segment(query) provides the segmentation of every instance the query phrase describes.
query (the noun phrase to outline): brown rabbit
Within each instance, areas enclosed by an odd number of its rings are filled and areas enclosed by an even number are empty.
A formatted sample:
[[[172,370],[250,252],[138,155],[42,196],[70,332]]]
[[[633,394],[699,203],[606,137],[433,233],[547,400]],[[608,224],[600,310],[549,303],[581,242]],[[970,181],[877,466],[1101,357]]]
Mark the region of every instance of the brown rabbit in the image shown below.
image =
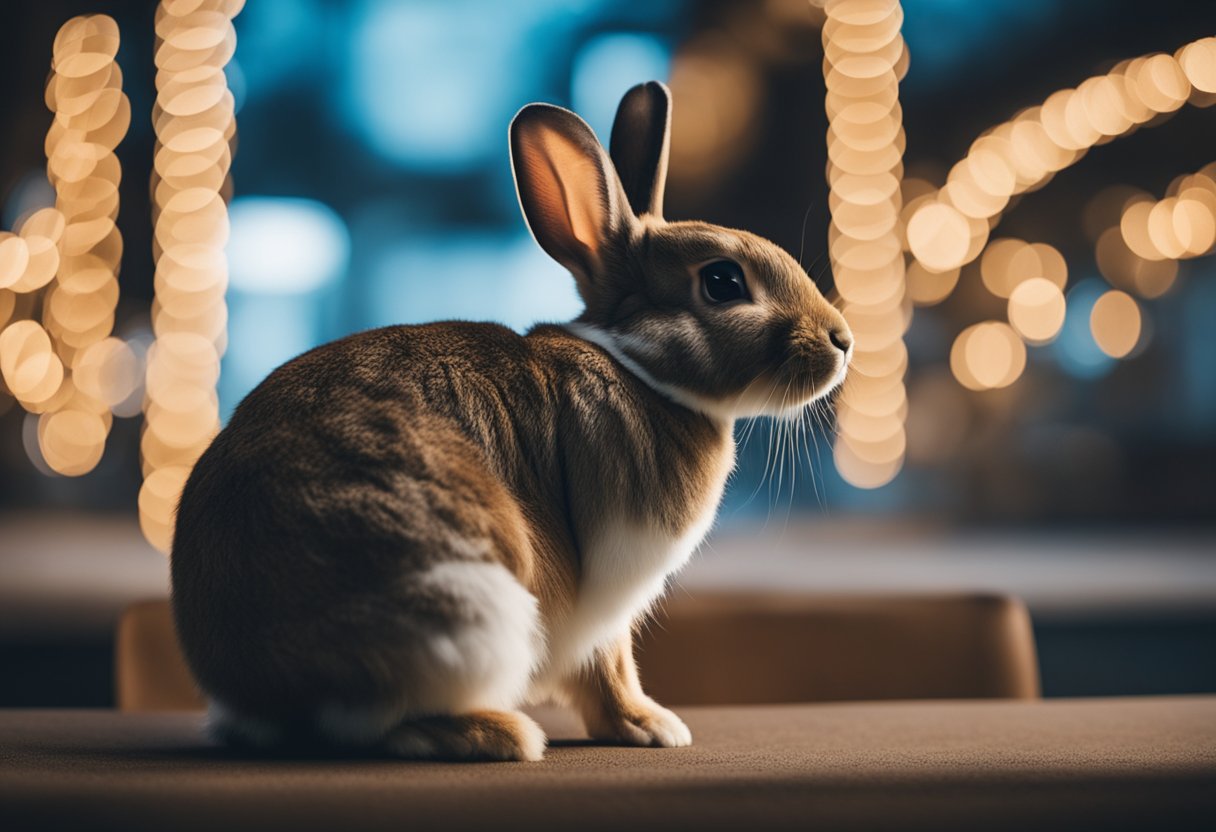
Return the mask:
[[[212,730],[231,742],[266,745],[305,739],[375,749],[413,758],[531,760],[541,758],[546,738],[518,706],[543,698],[574,705],[594,738],[640,746],[684,746],[692,739],[683,721],[642,692],[632,652],[631,631],[709,530],[734,458],[734,419],[800,408],[842,382],[852,347],[848,327],[792,257],[756,235],[697,222],[664,222],[661,213],[670,128],[670,97],[664,85],[652,81],[627,92],[612,130],[611,161],[588,126],[570,111],[538,103],[523,108],[510,125],[511,156],[522,210],[538,244],[573,274],[586,309],[571,325],[538,325],[524,337],[493,324],[445,323],[375,329],[315,349],[278,368],[249,395],[194,468],[181,497],[171,560],[176,625],[189,663],[212,703]]]

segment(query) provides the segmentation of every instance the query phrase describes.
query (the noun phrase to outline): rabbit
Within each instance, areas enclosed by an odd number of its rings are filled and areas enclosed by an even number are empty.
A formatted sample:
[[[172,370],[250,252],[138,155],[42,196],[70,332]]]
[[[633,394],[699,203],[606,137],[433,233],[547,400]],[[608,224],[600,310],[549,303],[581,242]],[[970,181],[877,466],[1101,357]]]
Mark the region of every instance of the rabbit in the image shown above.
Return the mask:
[[[536,326],[523,336],[496,324],[453,322],[372,329],[314,349],[277,368],[244,399],[192,470],[180,497],[171,560],[172,606],[184,655],[210,705],[209,729],[221,741],[260,748],[307,741],[413,759],[538,760],[547,738],[521,706],[549,700],[575,708],[593,739],[632,746],[687,747],[692,737],[682,719],[647,696],[638,680],[631,633],[709,531],[734,461],[733,425],[738,418],[785,413],[831,393],[843,380],[853,349],[846,321],[788,253],[754,234],[694,221],[665,222],[661,213],[669,153],[671,96],[664,84],[648,81],[627,91],[616,114],[608,155],[583,119],[547,103],[524,106],[509,125],[510,158],[525,222],[539,245],[571,273],[586,309],[571,324]]]

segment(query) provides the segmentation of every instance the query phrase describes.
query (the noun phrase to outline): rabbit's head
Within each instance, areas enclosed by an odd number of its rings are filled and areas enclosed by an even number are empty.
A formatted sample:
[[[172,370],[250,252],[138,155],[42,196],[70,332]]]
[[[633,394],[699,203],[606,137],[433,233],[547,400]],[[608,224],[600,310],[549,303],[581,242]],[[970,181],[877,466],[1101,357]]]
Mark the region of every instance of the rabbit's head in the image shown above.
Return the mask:
[[[586,308],[571,329],[601,345],[651,385],[689,407],[722,419],[786,412],[830,392],[843,380],[852,350],[852,336],[842,315],[825,299],[799,263],[780,247],[751,233],[693,221],[666,222],[661,215],[670,135],[671,96],[664,85],[653,81],[632,88],[622,100],[612,131],[609,157],[587,124],[574,113],[548,104],[526,105],[511,123],[511,154],[519,199],[529,227],[540,246],[573,274]]]

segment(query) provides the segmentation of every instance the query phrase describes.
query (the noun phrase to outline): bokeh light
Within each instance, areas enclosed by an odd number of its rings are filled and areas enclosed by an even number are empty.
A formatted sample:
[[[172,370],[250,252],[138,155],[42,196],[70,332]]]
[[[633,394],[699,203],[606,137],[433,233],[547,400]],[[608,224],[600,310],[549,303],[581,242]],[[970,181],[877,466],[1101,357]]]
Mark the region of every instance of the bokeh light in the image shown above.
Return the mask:
[[[1036,277],[1016,285],[1009,298],[1008,315],[1010,323],[1020,336],[1029,343],[1040,344],[1049,342],[1059,333],[1064,321],[1066,310],[1065,298],[1059,286],[1046,278]]]
[[[485,232],[486,217],[431,233],[427,246],[384,243],[366,230],[427,216],[403,211],[382,222],[392,198],[329,204],[292,197],[246,196],[229,205],[239,93],[229,88],[241,0],[163,0],[155,12],[156,99],[149,115],[156,136],[151,183],[155,298],[150,311],[155,344],[114,337],[124,242],[118,230],[122,171],[114,152],[133,118],[118,64],[119,28],[104,15],[68,20],[55,39],[45,99],[54,116],[43,145],[56,204],[6,216],[11,232],[0,232],[0,412],[19,403],[29,414],[30,455],[43,471],[84,474],[100,460],[113,417],[143,409],[141,523],[160,549],[170,544],[177,489],[234,401],[281,361],[346,327],[464,316],[463,297],[473,292],[511,326],[535,320],[537,305],[552,318],[566,317],[578,300],[530,244],[501,231]],[[904,169],[906,136],[900,86],[911,62],[898,0],[828,0],[811,14],[823,40],[830,259],[837,300],[857,337],[852,372],[839,404],[836,462],[846,481],[869,489],[896,476],[906,456],[949,444],[922,427],[918,445],[906,426],[910,407],[1009,402],[1029,387],[1002,395],[970,395],[1011,386],[1025,373],[1028,346],[1049,345],[1062,370],[1078,377],[1096,376],[1149,341],[1148,304],[1179,284],[1179,262],[1211,254],[1216,243],[1216,162],[1150,193],[1121,184],[1096,196],[1081,221],[1103,281],[1084,277],[1093,266],[1075,257],[1066,236],[1019,240],[997,229],[1006,211],[1099,145],[1162,122],[1185,105],[1208,106],[1216,89],[1216,38],[1197,39],[1174,52],[1128,59],[1018,111],[976,137],[953,166]],[[512,10],[487,11],[468,34],[436,9],[369,0],[350,15],[351,74],[335,83],[359,109],[349,128],[401,178],[389,187],[435,175],[472,187],[501,137],[501,124],[518,102],[497,77],[487,86],[454,48],[437,63],[434,52],[476,43],[497,54],[496,27],[532,25]],[[571,104],[604,131],[620,93],[631,81],[670,74],[676,98],[672,175],[683,198],[722,183],[765,131],[767,65],[782,48],[719,21],[698,31],[673,54],[667,34],[618,20],[587,30],[568,52]],[[914,308],[943,304],[912,343],[914,360],[951,344],[950,362],[930,369],[936,384],[913,396],[906,339]],[[360,284],[351,310],[327,308],[352,263],[352,239],[358,239]],[[763,3],[768,28],[807,24],[805,4]],[[237,344],[219,399],[216,384],[231,332]],[[433,22],[433,48],[410,53]],[[415,277],[443,272],[445,292]],[[415,84],[422,64],[436,83]]]
[[[227,249],[227,257],[233,289],[252,293],[289,294],[307,293],[331,285],[344,275],[350,257],[350,237],[344,222],[331,208],[315,200],[275,197],[239,197],[230,207],[232,232]]]
[[[1023,342],[1009,325],[998,321],[988,321],[966,328],[956,339],[951,350],[950,359],[951,370],[957,380],[965,387],[977,391],[1007,387],[1020,377],[1026,366],[1026,351]]]
[[[1207,93],[1216,93],[1216,37],[1210,37],[1188,44],[1179,51],[1177,58],[1188,80],[1194,88]]]
[[[948,204],[934,202],[923,206],[913,215],[907,226],[907,235],[909,247],[915,257],[927,269],[942,272],[961,267],[965,262],[970,243],[970,226],[962,212]]]
[[[695,191],[702,180],[726,175],[755,137],[755,119],[761,92],[761,81],[754,65],[740,47],[730,39],[710,34],[694,40],[684,46],[672,62],[670,81],[673,97],[680,104],[672,109],[672,133],[683,138],[671,145],[670,181],[675,185]]]
[[[1136,254],[1127,246],[1119,226],[1115,225],[1102,232],[1095,247],[1095,258],[1100,272],[1112,285],[1145,298],[1156,298],[1166,293],[1174,284],[1178,274],[1178,262],[1174,260],[1156,260],[1143,258]]]
[[[1031,244],[1017,238],[1002,238],[991,241],[981,257],[981,275],[985,286],[993,294],[1001,298],[1009,298],[1021,282],[1038,278],[1045,279],[1061,290],[1066,286],[1068,276],[1066,262],[1058,250],[1048,244],[1040,243]]]
[[[140,525],[150,543],[166,554],[170,552],[177,498],[191,467],[220,428],[217,381],[221,354],[226,347],[228,268],[224,250],[231,233],[227,201],[231,191],[228,180],[235,129],[235,104],[224,70],[236,41],[231,19],[242,9],[243,0],[216,0],[200,10],[197,3],[162,0],[156,12],[156,103],[153,119],[157,139],[152,182],[155,262],[153,327],[156,338],[147,352],[141,461],[145,480],[139,496]],[[123,353],[107,353],[109,376],[127,381],[123,371],[131,365]]]
[[[1077,88],[1058,91],[979,136],[937,189],[919,184],[902,210],[904,245],[911,258],[906,271],[906,293],[918,306],[941,304],[954,291],[963,268],[979,257],[982,284],[994,296],[1007,299],[1008,325],[993,320],[965,328],[953,342],[948,365],[957,383],[975,392],[1005,387],[1020,377],[1026,366],[1026,346],[1055,342],[1054,351],[1066,371],[1082,377],[1094,377],[1107,371],[1111,358],[1129,357],[1144,341],[1140,308],[1129,292],[1148,299],[1164,295],[1177,280],[1177,260],[1209,255],[1216,244],[1216,162],[1193,175],[1177,177],[1161,200],[1127,187],[1106,190],[1087,207],[1083,222],[1101,273],[1116,290],[1088,280],[1065,298],[1070,276],[1064,256],[1051,245],[1006,237],[989,241],[989,233],[1014,197],[1043,186],[1053,175],[1079,160],[1091,147],[1152,124],[1191,101],[1203,106],[1196,93],[1209,93],[1216,82],[1216,38],[1205,38],[1185,45],[1173,55],[1156,54],[1121,62],[1104,74],[1085,79]]]
[[[602,140],[607,140],[617,106],[623,93],[635,84],[654,79],[667,79],[670,73],[670,48],[656,36],[632,32],[612,32],[598,35],[586,43],[575,57],[571,73],[571,105]]]
[[[1211,253],[1216,243],[1216,162],[1193,174],[1176,178],[1162,199],[1155,201],[1146,195],[1127,201],[1118,222],[1124,245],[1138,258],[1149,261],[1189,259]]]
[[[1066,294],[1067,311],[1064,324],[1059,335],[1051,345],[1051,350],[1063,370],[1072,376],[1083,379],[1091,379],[1103,376],[1113,368],[1115,361],[1095,343],[1090,324],[1090,317],[1097,299],[1110,290],[1104,282],[1095,278],[1085,278],[1072,287]]]
[[[942,302],[953,292],[960,278],[961,270],[956,268],[941,272],[930,271],[919,260],[913,260],[906,266],[906,289],[908,296],[916,305],[929,306]]]
[[[986,132],[972,144],[968,154],[950,170],[945,185],[922,204],[908,222],[908,243],[913,256],[931,270],[942,271],[968,264],[984,250],[987,225],[963,226],[967,221],[988,223],[998,218],[1012,197],[1042,186],[1052,175],[1074,163],[1095,144],[1126,134],[1161,114],[1172,112],[1185,104],[1194,89],[1204,90],[1211,80],[1212,37],[1185,44],[1175,56],[1158,54],[1121,63],[1106,74],[1085,79],[1077,88],[1060,90],[1047,97],[1040,106],[1026,108],[1009,120]],[[1168,250],[1191,251],[1179,237],[1183,237],[1197,250],[1208,238],[1206,216],[1190,203],[1176,214],[1172,203],[1168,212],[1162,209],[1156,222],[1158,242]],[[1148,260],[1166,256],[1146,242],[1148,209],[1136,209],[1131,250]]]
[[[952,285],[958,274],[942,276],[937,285],[919,273],[915,298],[906,293],[901,212],[904,198],[900,188],[904,137],[897,85],[907,67],[907,50],[900,32],[904,12],[897,0],[838,0],[825,4],[826,18],[822,32],[829,127],[827,137],[830,223],[829,246],[836,286],[855,340],[855,359],[838,405],[838,437],[834,451],[835,466],[843,478],[858,488],[877,488],[892,480],[902,467],[907,445],[903,422],[907,410],[903,380],[908,356],[901,339],[910,320],[911,302],[930,303],[945,295],[939,284]]]
[[[1141,317],[1139,308],[1134,299],[1127,294],[1117,290],[1110,290],[1096,299],[1090,314],[1090,326],[1095,342],[1102,351],[1114,358],[1121,358],[1129,354],[1136,346],[1140,339],[1141,331]]]
[[[127,132],[131,118],[130,104],[122,89],[122,73],[115,61],[120,42],[117,24],[104,14],[70,18],[59,30],[52,45],[51,72],[45,91],[45,102],[54,115],[44,143],[47,177],[55,193],[55,205],[30,212],[20,223],[16,234],[0,232],[0,325],[16,317],[0,334],[0,368],[7,389],[36,420],[25,433],[26,452],[42,472],[76,477],[90,472],[102,457],[112,420],[109,404],[122,400],[114,386],[123,387],[122,396],[130,395],[135,385],[121,382],[100,345],[123,344],[110,337],[119,296],[117,277],[123,241],[115,223],[119,209],[118,183],[122,173],[114,149]],[[41,320],[27,317],[41,309]],[[128,361],[127,377],[136,371]]]

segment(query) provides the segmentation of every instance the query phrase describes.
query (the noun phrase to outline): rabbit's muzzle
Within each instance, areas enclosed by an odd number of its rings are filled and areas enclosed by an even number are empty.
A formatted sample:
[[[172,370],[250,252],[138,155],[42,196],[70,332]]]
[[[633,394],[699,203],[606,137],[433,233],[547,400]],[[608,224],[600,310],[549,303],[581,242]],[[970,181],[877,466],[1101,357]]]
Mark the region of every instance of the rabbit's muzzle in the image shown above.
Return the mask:
[[[807,319],[799,320],[790,327],[786,349],[786,356],[780,364],[782,370],[778,372],[777,383],[789,386],[791,393],[804,402],[823,396],[839,385],[844,379],[852,354],[853,336],[843,318],[835,316],[839,319],[822,322]]]

